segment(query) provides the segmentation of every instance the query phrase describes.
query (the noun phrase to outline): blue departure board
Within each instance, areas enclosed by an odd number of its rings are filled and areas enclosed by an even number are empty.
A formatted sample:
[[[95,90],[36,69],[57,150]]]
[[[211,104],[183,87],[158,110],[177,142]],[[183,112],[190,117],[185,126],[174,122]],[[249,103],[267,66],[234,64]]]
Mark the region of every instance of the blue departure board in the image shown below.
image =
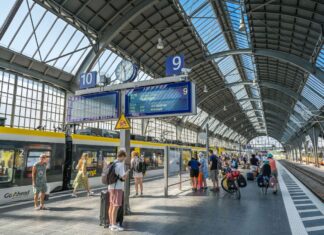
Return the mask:
[[[127,90],[125,100],[125,115],[129,117],[163,116],[170,116],[191,114],[196,113],[195,92],[195,87],[193,83],[189,82],[178,82],[180,83],[175,83],[142,87]]]
[[[83,95],[70,97],[68,101],[67,116],[67,122],[72,123],[92,121],[101,121],[111,119],[118,119],[118,108],[119,92],[99,92],[101,93]]]

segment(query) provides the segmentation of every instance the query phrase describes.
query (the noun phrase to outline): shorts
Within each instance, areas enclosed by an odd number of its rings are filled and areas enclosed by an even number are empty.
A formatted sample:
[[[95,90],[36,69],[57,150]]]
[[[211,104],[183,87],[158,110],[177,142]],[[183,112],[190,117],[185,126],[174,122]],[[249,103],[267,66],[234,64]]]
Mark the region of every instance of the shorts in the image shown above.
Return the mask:
[[[216,168],[216,170],[211,170],[210,173],[210,179],[213,181],[217,181],[218,180],[218,176],[219,172]]]
[[[258,171],[258,166],[252,165],[251,164],[250,168],[253,173],[253,171],[256,172]]]
[[[143,174],[144,173],[140,172],[133,171],[133,177],[136,178],[143,178]]]
[[[47,189],[47,185],[45,182],[44,184],[36,185],[33,187],[33,193],[35,194],[42,193],[46,193]]]
[[[199,169],[191,169],[190,172],[190,177],[198,177],[199,173]]]
[[[118,207],[122,206],[123,196],[123,190],[119,189],[109,189],[109,201],[110,205],[117,207]]]

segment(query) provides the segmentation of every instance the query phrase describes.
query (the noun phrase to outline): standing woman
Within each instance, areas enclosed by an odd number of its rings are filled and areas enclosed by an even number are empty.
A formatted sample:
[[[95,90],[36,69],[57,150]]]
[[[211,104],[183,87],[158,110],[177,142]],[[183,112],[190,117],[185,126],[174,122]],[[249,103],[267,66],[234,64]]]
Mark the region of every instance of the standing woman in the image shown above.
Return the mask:
[[[135,180],[135,189],[136,193],[135,196],[138,196],[138,186],[140,186],[141,196],[143,195],[143,177],[145,172],[144,159],[141,157],[139,157],[139,153],[136,151],[132,151],[131,156],[131,168],[133,171],[133,176]]]
[[[76,192],[78,188],[83,186],[83,188],[87,190],[88,194],[88,196],[93,195],[93,191],[92,193],[90,190],[87,173],[87,165],[88,153],[83,153],[76,167],[76,168],[78,171],[77,175],[74,181],[73,185],[74,191],[73,189],[72,197],[77,197]]]
[[[198,154],[200,160],[199,161],[201,165],[200,169],[201,169],[202,174],[203,178],[203,188],[205,191],[208,187],[207,186],[207,178],[209,177],[208,172],[208,162],[206,158],[204,153],[202,152],[200,152],[199,155]]]
[[[46,163],[46,156],[45,154],[41,154],[39,158],[39,162],[35,163],[32,169],[32,183],[34,195],[34,208],[42,210],[46,209],[44,205],[44,202],[45,194],[47,190],[46,168],[47,164]],[[40,207],[38,207],[38,203],[39,193],[40,195]]]

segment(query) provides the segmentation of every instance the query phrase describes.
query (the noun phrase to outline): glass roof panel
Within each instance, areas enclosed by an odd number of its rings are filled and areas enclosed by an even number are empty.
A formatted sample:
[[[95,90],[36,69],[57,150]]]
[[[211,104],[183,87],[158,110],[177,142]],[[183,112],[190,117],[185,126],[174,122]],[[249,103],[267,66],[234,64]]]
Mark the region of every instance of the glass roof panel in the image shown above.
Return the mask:
[[[216,17],[215,13],[211,5],[208,1],[204,0],[191,1],[185,0],[179,0],[186,13],[190,18],[192,23],[195,27],[200,37],[203,41],[207,47],[210,53],[213,53],[225,50],[228,50],[228,46],[224,36],[222,30]]]
[[[202,111],[201,112],[197,117],[198,118],[194,120],[194,124],[198,126],[201,126],[208,116],[208,114],[206,112]]]
[[[299,101],[297,101],[295,107],[294,106],[294,111],[298,113],[307,121],[312,117],[312,113],[311,112],[304,104]]]
[[[308,86],[316,92],[323,97],[324,91],[324,84],[317,78],[312,75],[309,75],[308,79],[306,83],[307,87]]]
[[[34,59],[63,70],[74,75],[80,65],[80,61],[84,56],[90,47],[90,41],[83,33],[59,18],[52,13],[36,3],[33,0],[23,1],[11,23],[0,42],[0,44],[5,47]]]
[[[306,87],[305,85],[302,92],[302,96],[306,98],[309,101],[316,106],[316,108],[320,109],[324,105],[324,101],[323,97],[320,96],[316,93],[310,88],[306,85]]]
[[[317,58],[316,65],[318,67],[322,70],[324,71],[324,45],[323,45]]]
[[[0,8],[2,13],[0,15],[0,29],[8,16],[10,12],[10,11],[14,5],[15,3],[15,1],[13,0],[7,1],[4,0],[0,1]]]
[[[251,85],[250,90],[252,94],[252,97],[255,98],[260,98],[260,94],[258,89],[252,86]]]
[[[231,23],[232,29],[235,32],[233,33],[236,43],[237,47],[241,49],[242,48],[247,48],[249,47],[248,38],[246,34],[247,33],[241,32],[239,31],[240,23],[242,12],[241,5],[240,7],[240,2],[234,3],[236,2],[230,1],[226,1],[225,7],[226,7],[228,13],[227,15]]]
[[[248,95],[245,89],[244,90],[244,86],[243,89],[242,89],[236,93],[235,94],[236,99],[239,100],[244,98],[248,98]]]
[[[290,121],[295,123],[299,128],[302,127],[302,124],[294,114],[291,114],[290,117]]]

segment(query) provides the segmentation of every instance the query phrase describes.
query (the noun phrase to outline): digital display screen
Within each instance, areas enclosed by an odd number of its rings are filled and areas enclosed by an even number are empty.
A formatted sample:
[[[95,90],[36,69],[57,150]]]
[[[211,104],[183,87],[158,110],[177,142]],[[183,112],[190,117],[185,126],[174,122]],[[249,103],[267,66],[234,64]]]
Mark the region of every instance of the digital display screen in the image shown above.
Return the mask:
[[[101,93],[76,96],[70,97],[68,102],[67,117],[67,122],[72,123],[90,121],[98,121],[112,119],[118,119],[118,104],[119,92],[101,92]]]
[[[180,82],[178,83],[167,84],[135,88],[127,90],[125,100],[126,101],[125,106],[126,106],[125,115],[129,117],[143,117],[148,116],[173,115],[191,113],[193,112],[192,104],[193,104],[192,98],[195,98],[195,96],[192,92],[192,82]]]

